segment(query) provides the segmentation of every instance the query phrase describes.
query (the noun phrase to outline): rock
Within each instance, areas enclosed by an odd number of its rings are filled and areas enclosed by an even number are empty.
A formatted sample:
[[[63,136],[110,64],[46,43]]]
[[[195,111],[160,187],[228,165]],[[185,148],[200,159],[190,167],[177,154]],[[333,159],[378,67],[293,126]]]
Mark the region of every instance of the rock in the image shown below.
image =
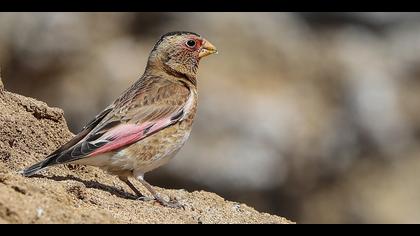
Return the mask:
[[[293,223],[284,218],[258,212],[252,208],[242,204],[227,201],[215,194],[202,191],[190,192],[183,190],[174,190],[158,189],[163,195],[176,197],[179,201],[185,205],[185,209],[169,209],[153,202],[145,202],[136,200],[128,188],[115,177],[107,174],[97,168],[73,165],[53,167],[37,176],[32,178],[26,178],[17,173],[22,169],[42,159],[73,136],[68,129],[61,109],[49,107],[44,103],[6,91],[0,93],[0,165],[0,223]],[[145,189],[136,184],[141,191],[146,193]]]

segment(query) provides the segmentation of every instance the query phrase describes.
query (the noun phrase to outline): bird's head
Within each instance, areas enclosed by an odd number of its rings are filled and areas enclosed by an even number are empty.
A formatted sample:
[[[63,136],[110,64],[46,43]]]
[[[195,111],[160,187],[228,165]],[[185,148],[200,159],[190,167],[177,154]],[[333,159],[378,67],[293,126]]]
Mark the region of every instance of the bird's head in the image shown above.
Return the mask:
[[[171,32],[163,35],[155,45],[149,57],[148,67],[160,67],[168,72],[171,72],[185,75],[191,77],[195,77],[196,75],[200,59],[206,56],[217,53],[217,49],[208,41],[196,33],[188,32]]]

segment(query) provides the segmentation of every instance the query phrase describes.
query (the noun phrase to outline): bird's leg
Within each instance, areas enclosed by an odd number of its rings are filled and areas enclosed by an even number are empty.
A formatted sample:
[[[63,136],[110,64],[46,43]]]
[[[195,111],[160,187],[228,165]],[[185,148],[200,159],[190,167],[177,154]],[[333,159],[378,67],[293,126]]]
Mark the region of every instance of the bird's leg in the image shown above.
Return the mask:
[[[136,179],[141,183],[142,183],[153,196],[155,200],[164,206],[174,208],[179,208],[184,207],[178,201],[174,199],[170,199],[170,201],[167,201],[160,196],[147,181],[144,180],[143,176],[140,176]]]
[[[137,197],[136,199],[138,200],[149,201],[154,200],[154,198],[150,198],[146,197],[131,183],[127,177],[119,177],[119,179],[123,182],[135,193]]]

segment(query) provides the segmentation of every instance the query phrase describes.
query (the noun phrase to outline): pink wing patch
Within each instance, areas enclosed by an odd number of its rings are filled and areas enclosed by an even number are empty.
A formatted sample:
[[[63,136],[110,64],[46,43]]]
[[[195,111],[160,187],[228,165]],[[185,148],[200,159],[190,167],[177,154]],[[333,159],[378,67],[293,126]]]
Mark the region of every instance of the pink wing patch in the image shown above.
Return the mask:
[[[103,140],[111,140],[104,145],[88,155],[90,157],[119,149],[123,147],[134,143],[161,129],[165,128],[173,123],[170,118],[164,118],[159,120],[151,122],[146,122],[140,125],[130,124],[125,124],[119,125],[112,129],[107,132],[98,139]]]

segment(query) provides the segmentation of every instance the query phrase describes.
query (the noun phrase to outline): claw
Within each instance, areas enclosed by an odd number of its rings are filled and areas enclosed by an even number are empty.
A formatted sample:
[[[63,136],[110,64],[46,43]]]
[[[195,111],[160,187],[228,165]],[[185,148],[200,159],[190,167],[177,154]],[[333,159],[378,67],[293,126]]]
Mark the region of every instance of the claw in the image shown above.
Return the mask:
[[[177,208],[177,209],[181,208],[185,209],[185,207],[183,204],[179,203],[177,199],[175,198],[170,197],[170,199],[171,200],[167,201],[163,198],[160,196],[152,197],[142,196],[135,199],[138,200],[146,202],[155,201],[162,205],[163,206],[173,208]]]
[[[185,206],[182,204],[175,198],[170,197],[170,200],[168,201],[165,200],[159,196],[154,199],[162,205],[166,207],[174,208],[178,209],[182,208],[185,209]]]
[[[136,200],[144,201],[145,202],[153,201],[156,199],[152,197],[140,196],[142,197],[138,197]]]

